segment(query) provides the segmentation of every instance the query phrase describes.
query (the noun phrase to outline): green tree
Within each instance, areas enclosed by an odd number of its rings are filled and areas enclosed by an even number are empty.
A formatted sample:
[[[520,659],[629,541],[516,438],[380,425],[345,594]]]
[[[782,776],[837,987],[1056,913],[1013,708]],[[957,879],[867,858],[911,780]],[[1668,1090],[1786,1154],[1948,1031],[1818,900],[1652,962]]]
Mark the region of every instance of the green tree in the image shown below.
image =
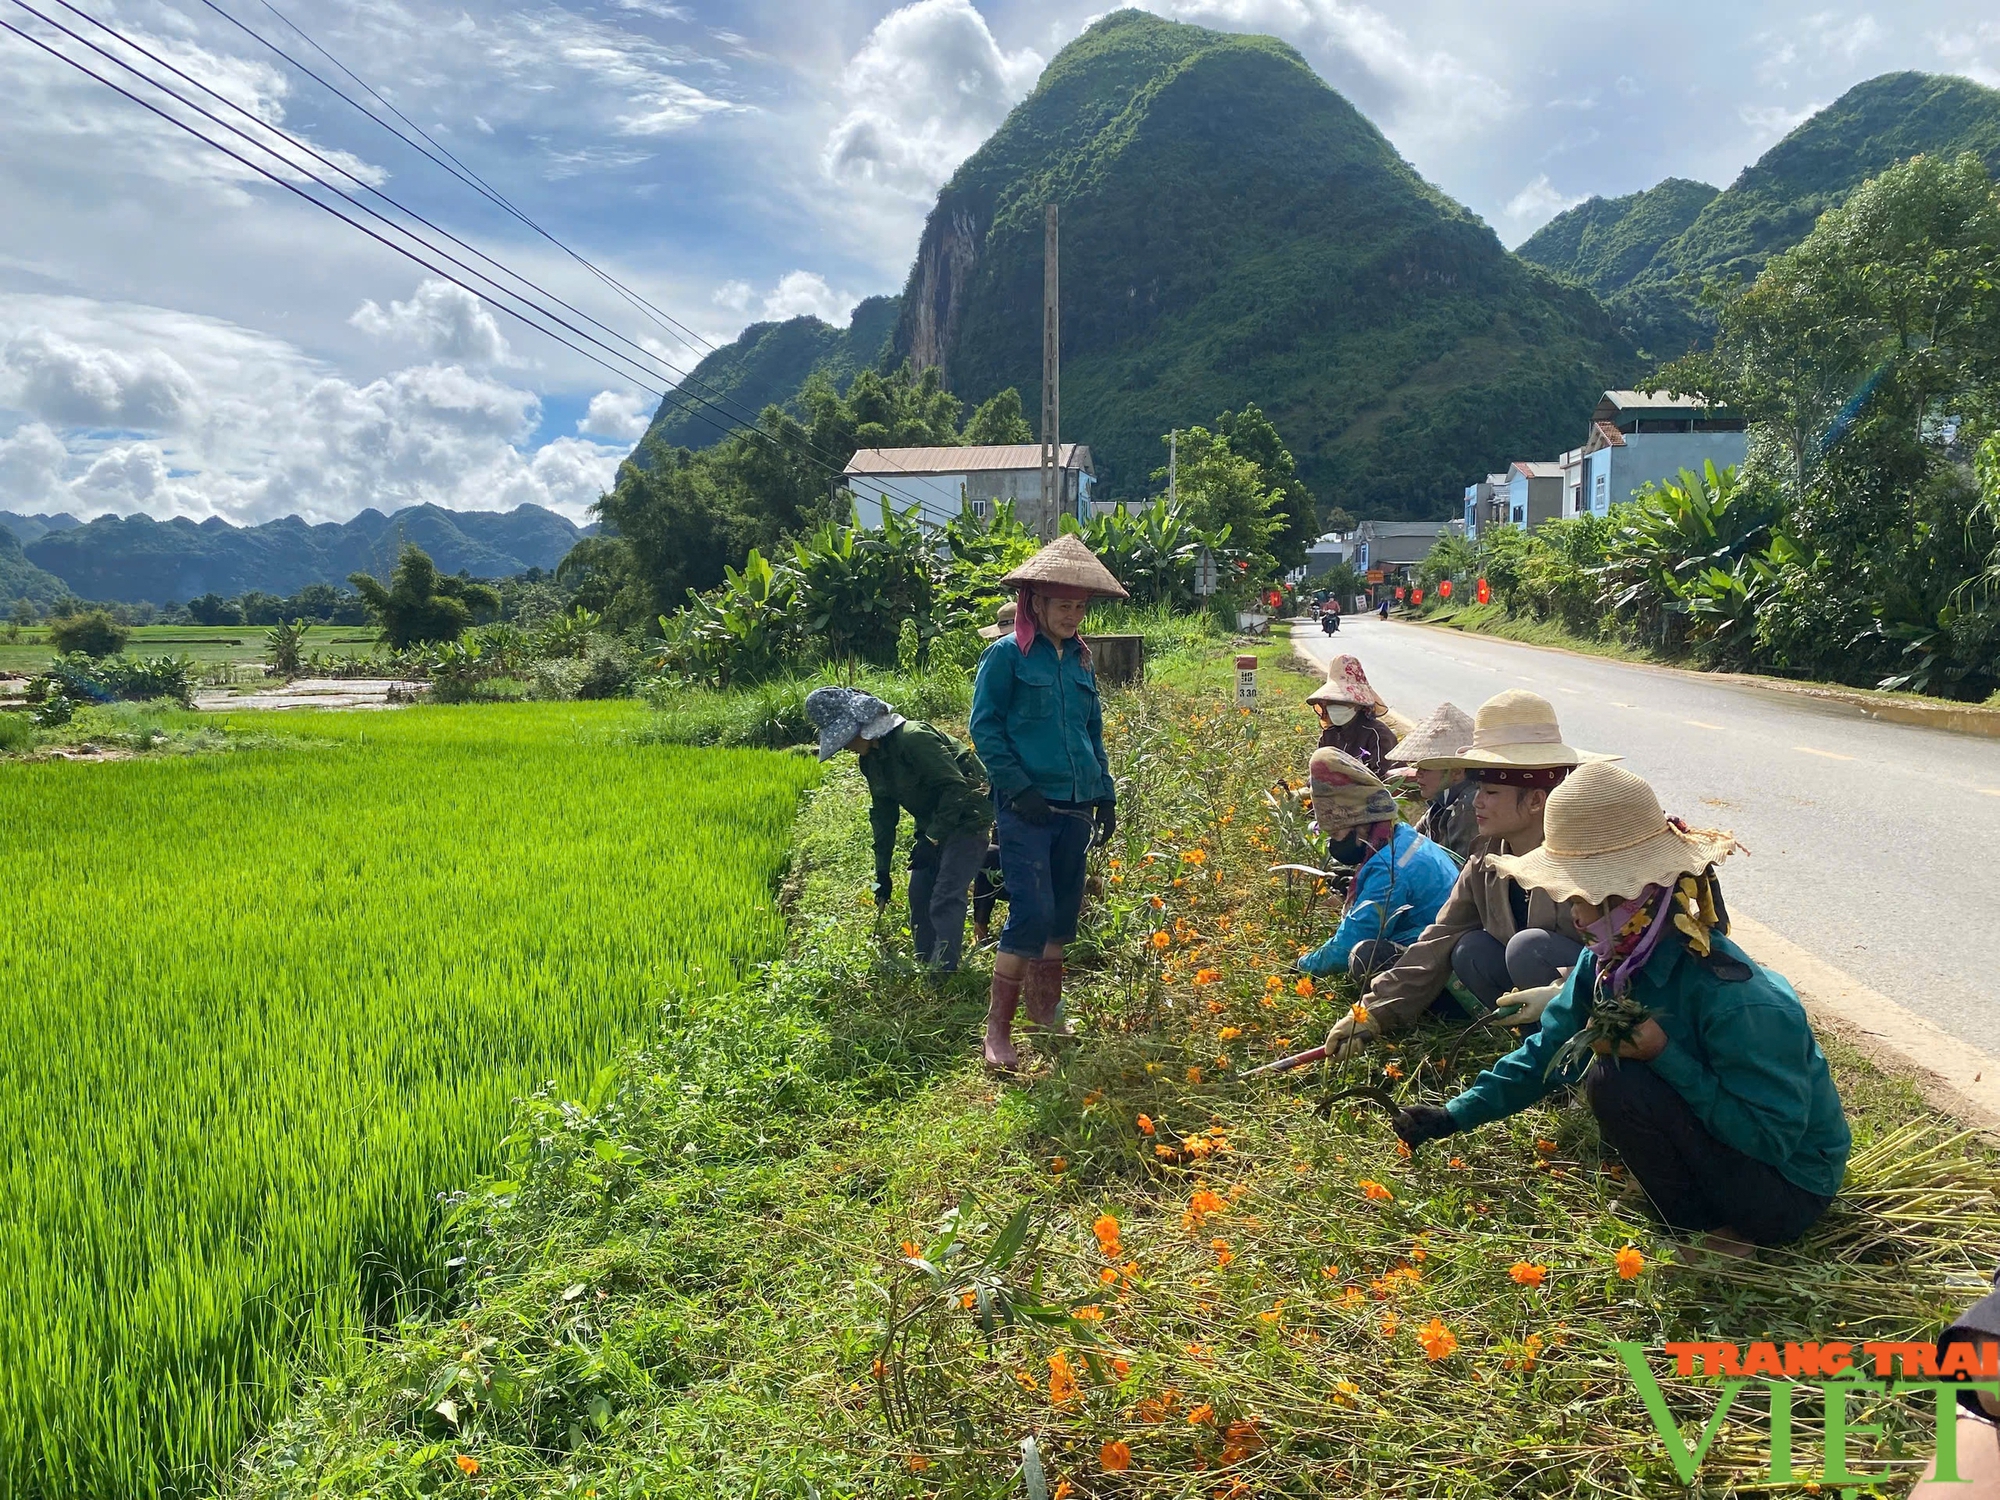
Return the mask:
[[[91,658],[102,658],[123,651],[131,633],[104,610],[98,609],[50,619],[48,627],[49,641],[62,654],[80,653]]]
[[[1020,394],[1016,388],[1008,387],[991,397],[977,408],[966,424],[963,435],[964,444],[978,446],[1036,443],[1036,434],[1023,412]]]
[[[429,555],[412,543],[403,544],[388,588],[367,573],[350,574],[349,582],[361,596],[387,644],[398,651],[413,644],[456,640],[474,620],[475,611],[497,611],[500,603],[498,592],[488,585],[465,578],[440,574]]]
[[[1316,500],[1298,476],[1294,459],[1273,424],[1255,404],[1246,404],[1239,413],[1223,412],[1217,419],[1217,432],[1228,439],[1232,451],[1257,465],[1261,484],[1270,494],[1273,519],[1281,522],[1271,536],[1270,551],[1279,567],[1289,569],[1304,565],[1306,550],[1319,535],[1320,521]]]
[[[1203,533],[1227,531],[1233,556],[1249,565],[1244,573],[1253,583],[1268,578],[1278,565],[1271,548],[1287,521],[1282,511],[1273,514],[1276,497],[1266,482],[1266,471],[1253,459],[1236,452],[1228,436],[1198,426],[1181,430],[1178,436],[1177,498],[1190,524]],[[1155,482],[1164,486],[1167,477],[1165,468],[1155,471]]]
[[[233,600],[226,600],[211,592],[190,600],[186,607],[190,616],[197,625],[207,626],[238,625],[244,623],[241,608]]]

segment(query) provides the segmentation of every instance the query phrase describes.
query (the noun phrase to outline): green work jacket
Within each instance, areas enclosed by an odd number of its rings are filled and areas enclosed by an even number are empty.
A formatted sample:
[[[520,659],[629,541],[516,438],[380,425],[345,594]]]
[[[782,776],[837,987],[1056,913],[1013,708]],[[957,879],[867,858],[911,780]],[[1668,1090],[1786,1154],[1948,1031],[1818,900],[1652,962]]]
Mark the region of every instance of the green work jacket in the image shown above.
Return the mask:
[[[1046,633],[1038,633],[1025,655],[1010,635],[1002,636],[983,652],[975,682],[970,723],[973,741],[990,775],[995,793],[1007,801],[1031,787],[1053,802],[1088,803],[1116,795],[1103,738],[1101,705],[1095,675],[1074,640],[1059,655]]]
[[[941,843],[967,834],[984,833],[993,823],[992,805],[985,788],[985,770],[976,754],[926,722],[908,720],[875,742],[874,748],[858,759],[872,797],[870,816],[877,872],[886,872],[892,860],[900,812],[909,810],[920,838]]]
[[[1718,934],[1712,938],[1713,954],[1727,961],[1713,966],[1697,957],[1672,933],[1633,980],[1631,996],[1648,1009],[1669,1040],[1660,1054],[1646,1063],[1622,1059],[1620,1067],[1648,1066],[1684,1098],[1695,1115],[1718,1140],[1775,1169],[1789,1181],[1810,1192],[1832,1196],[1840,1188],[1851,1144],[1850,1132],[1824,1056],[1794,990],[1781,975],[1757,966],[1737,945]],[[1561,990],[1545,1009],[1538,1032],[1492,1066],[1445,1107],[1462,1129],[1517,1113],[1562,1086],[1563,1075],[1545,1076],[1548,1060],[1587,1021],[1596,967],[1595,955],[1586,947]]]

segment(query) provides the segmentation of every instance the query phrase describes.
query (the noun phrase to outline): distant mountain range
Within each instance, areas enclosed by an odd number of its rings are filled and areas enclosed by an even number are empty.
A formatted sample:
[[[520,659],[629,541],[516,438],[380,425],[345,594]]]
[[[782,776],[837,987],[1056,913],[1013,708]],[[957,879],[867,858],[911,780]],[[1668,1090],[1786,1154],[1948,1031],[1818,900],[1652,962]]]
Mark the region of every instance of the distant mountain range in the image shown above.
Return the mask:
[[[366,571],[386,579],[405,540],[424,548],[443,571],[483,577],[508,577],[535,568],[552,569],[586,531],[553,511],[529,504],[507,512],[455,511],[425,504],[386,515],[371,508],[343,523],[308,524],[296,516],[242,528],[216,518],[156,520],[143,515],[100,517],[85,524],[68,515],[22,515],[0,510],[0,603],[24,596],[47,603],[48,576],[65,592],[93,601],[179,603],[211,592],[229,598],[250,590],[287,595],[312,582],[345,586],[348,574]]]
[[[1864,81],[1800,124],[1723,190],[1672,178],[1647,191],[1616,199],[1594,198],[1559,215],[1518,248],[1521,257],[1586,282],[1602,298],[1627,335],[1660,360],[1676,356],[1712,335],[1712,321],[1696,303],[1705,281],[1754,280],[1770,256],[1800,241],[1820,216],[1863,182],[1912,155],[1974,153],[2000,173],[2000,93],[1964,78],[1901,71]]]

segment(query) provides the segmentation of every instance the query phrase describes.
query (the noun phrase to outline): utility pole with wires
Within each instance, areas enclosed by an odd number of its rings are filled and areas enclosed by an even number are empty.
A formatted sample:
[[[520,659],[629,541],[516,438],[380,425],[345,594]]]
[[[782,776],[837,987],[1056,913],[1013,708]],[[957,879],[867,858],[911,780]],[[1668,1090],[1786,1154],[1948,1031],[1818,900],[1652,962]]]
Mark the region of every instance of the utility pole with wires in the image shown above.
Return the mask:
[[[1060,392],[1058,210],[1054,202],[1045,208],[1045,242],[1041,448],[1041,512],[1036,530],[1045,541],[1054,539],[1060,531],[1061,486],[1060,453]]]
[[[1177,428],[1170,432],[1170,450],[1168,480],[1168,504],[1171,509],[1177,502]]]

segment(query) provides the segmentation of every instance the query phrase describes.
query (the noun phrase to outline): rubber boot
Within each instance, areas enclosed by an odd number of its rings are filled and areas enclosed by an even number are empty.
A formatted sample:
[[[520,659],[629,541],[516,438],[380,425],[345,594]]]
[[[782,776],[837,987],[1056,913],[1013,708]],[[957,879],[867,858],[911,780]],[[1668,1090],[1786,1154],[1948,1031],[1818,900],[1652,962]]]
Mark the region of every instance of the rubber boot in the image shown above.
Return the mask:
[[[992,979],[984,1042],[983,1055],[985,1066],[996,1071],[1013,1072],[1019,1067],[1019,1059],[1011,1035],[1015,1015],[1023,990],[1023,978],[1006,978],[996,971]]]
[[[1060,1017],[1063,981],[1063,958],[1057,957],[1030,960],[1023,998],[1029,1024],[1034,1030],[1051,1032],[1058,1035],[1067,1034],[1067,1027]]]

